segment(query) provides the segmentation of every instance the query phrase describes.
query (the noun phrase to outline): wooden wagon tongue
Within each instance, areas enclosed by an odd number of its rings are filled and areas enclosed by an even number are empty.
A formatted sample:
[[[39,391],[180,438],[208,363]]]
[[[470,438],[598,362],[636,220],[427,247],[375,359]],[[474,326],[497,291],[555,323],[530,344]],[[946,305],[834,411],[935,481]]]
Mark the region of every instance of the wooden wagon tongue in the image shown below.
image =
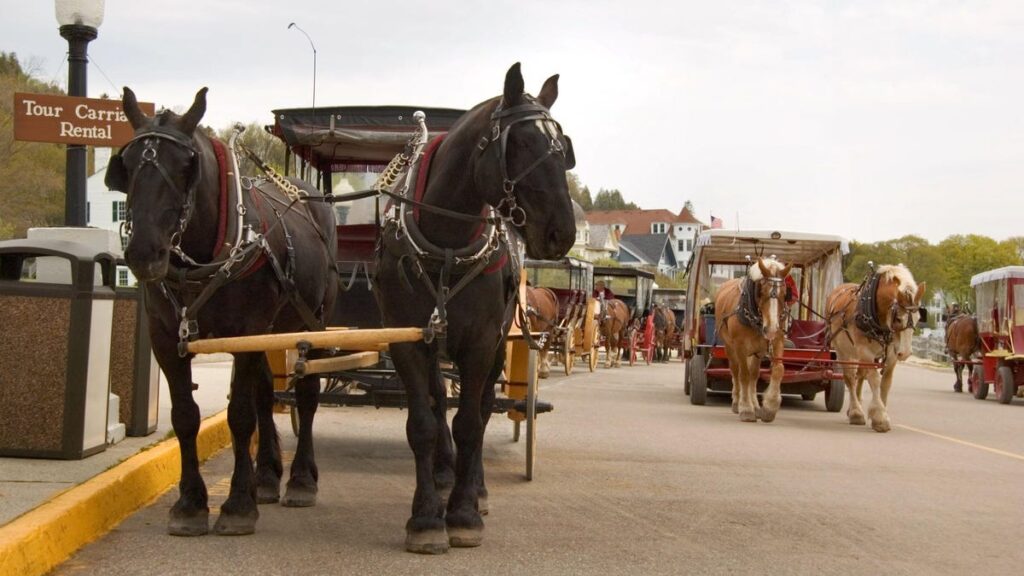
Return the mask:
[[[423,328],[383,328],[354,330],[330,329],[320,332],[299,332],[198,340],[188,343],[188,352],[197,354],[259,352],[274,350],[329,348],[354,351],[378,351],[392,343],[420,341],[423,337]]]

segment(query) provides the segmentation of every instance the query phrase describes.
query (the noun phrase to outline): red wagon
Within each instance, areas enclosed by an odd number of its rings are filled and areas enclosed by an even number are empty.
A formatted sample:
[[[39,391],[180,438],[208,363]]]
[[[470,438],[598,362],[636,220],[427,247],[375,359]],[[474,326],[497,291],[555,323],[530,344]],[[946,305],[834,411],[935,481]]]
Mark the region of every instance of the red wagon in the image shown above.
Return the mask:
[[[972,277],[971,285],[974,290],[979,336],[982,342],[982,361],[974,366],[969,382],[969,388],[977,399],[985,399],[988,394],[990,382],[1000,403],[1011,403],[1019,387],[1024,387],[1024,266],[1010,266],[980,273]]]

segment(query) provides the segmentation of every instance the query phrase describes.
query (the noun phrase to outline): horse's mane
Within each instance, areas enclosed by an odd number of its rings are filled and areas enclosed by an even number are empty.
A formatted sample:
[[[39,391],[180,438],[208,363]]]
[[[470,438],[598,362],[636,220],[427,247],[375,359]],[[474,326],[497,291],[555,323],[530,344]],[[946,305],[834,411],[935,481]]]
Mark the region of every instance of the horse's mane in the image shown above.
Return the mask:
[[[768,259],[763,261],[765,267],[769,269],[773,274],[781,271],[786,265],[776,259]],[[748,268],[748,276],[755,282],[762,279],[762,274],[760,268],[756,262]]]
[[[912,274],[908,268],[901,263],[896,265],[883,265],[878,267],[877,273],[881,275],[882,280],[888,282],[895,280],[899,283],[900,287],[899,289],[901,293],[912,298],[916,295],[918,288],[917,284]]]

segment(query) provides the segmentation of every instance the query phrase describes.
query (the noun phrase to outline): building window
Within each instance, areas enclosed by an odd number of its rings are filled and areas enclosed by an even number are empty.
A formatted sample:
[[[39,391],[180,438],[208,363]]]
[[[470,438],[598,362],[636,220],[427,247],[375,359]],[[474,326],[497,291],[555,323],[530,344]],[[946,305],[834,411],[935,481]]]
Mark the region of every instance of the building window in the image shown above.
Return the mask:
[[[128,269],[119,268],[118,271],[118,286],[128,286]]]
[[[120,237],[121,247],[123,252],[126,248],[128,243],[129,238],[127,236],[121,235]]]
[[[677,239],[677,251],[681,252],[685,250],[685,243],[683,239],[679,239],[678,241]]]
[[[661,234],[666,233],[667,229],[667,223],[652,223],[652,234]]]
[[[693,240],[692,238],[686,240],[686,251],[689,252],[693,250]]]
[[[87,223],[91,221],[91,203],[87,201]]]
[[[114,201],[112,204],[112,221],[117,222],[124,221],[126,217],[126,201]]]

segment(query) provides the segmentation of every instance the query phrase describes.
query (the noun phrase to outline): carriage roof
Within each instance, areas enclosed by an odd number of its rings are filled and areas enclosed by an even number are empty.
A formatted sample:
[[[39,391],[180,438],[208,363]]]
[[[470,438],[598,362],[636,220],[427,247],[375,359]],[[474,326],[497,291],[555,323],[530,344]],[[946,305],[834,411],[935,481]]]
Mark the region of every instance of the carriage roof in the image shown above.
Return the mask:
[[[558,260],[538,260],[528,259],[524,261],[527,277],[534,286],[556,289],[561,289],[590,292],[592,283],[593,265],[587,261],[568,256]]]
[[[699,257],[708,262],[731,263],[745,263],[747,256],[757,254],[774,255],[782,262],[803,265],[816,261],[837,249],[843,254],[847,254],[849,250],[848,241],[844,238],[836,235],[818,234],[785,231],[712,229],[703,232],[698,236],[693,258]]]
[[[972,287],[985,283],[1012,278],[1024,278],[1024,266],[1007,266],[1000,268],[986,271],[972,276],[970,283]]]
[[[397,154],[401,152],[418,125],[412,116],[416,110],[426,113],[426,123],[431,136],[446,132],[465,111],[459,109],[406,106],[342,106],[330,107],[279,109],[273,111],[275,123],[268,128],[271,133],[283,140],[292,152],[300,156],[319,170],[329,172],[340,172],[358,169],[381,169]]]

